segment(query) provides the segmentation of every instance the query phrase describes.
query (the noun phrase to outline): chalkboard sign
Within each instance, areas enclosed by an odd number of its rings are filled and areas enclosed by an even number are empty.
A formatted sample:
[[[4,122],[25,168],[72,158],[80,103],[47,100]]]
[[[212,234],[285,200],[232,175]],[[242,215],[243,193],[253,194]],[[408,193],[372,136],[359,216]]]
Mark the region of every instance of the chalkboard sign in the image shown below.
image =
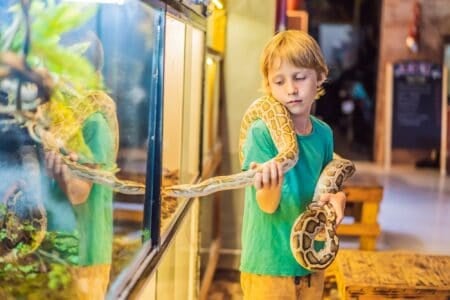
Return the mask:
[[[442,101],[441,97],[442,89],[442,69],[440,65],[428,62],[420,61],[404,61],[393,64],[393,103],[392,136],[392,148],[421,149],[437,149],[440,147],[441,129],[441,111]]]

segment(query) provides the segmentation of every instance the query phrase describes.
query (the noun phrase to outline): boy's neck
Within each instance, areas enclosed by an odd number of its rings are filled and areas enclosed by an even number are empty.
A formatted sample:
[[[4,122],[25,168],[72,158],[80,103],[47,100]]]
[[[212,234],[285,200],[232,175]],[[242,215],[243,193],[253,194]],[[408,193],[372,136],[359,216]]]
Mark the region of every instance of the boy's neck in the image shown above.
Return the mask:
[[[309,116],[305,116],[307,117],[298,117],[293,119],[294,127],[297,134],[304,135],[310,134],[312,130],[312,124]]]

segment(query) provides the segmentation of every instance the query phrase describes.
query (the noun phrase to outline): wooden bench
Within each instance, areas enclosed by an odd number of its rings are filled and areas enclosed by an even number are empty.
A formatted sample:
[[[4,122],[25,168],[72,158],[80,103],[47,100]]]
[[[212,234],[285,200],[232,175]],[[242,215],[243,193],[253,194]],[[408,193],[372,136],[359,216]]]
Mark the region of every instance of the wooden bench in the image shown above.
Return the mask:
[[[354,218],[354,223],[349,224],[345,223],[340,224],[337,229],[337,234],[341,236],[359,236],[360,240],[360,250],[374,250],[376,247],[376,240],[381,231],[377,219],[379,208],[383,195],[383,188],[378,181],[373,175],[361,173],[357,173],[345,183],[343,189],[347,196],[347,202],[345,216],[350,216]]]
[[[450,298],[450,256],[427,255],[407,252],[395,252],[391,251],[381,252],[353,250],[340,250],[335,260],[326,273],[335,275],[340,299],[357,299],[361,300],[390,299],[423,299],[444,300]]]

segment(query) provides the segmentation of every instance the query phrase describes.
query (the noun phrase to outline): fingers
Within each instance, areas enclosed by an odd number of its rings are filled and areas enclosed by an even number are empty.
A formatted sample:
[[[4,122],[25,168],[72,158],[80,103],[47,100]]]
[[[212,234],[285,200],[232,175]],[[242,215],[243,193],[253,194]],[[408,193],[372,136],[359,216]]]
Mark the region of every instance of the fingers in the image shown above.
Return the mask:
[[[63,181],[64,182],[68,182],[69,180],[70,175],[70,171],[68,167],[66,167],[68,166],[64,164],[61,166],[61,170],[60,174],[61,178]]]
[[[264,164],[262,170],[262,182],[263,186],[266,186],[270,185],[271,181],[270,174],[271,172],[270,167],[270,163],[268,164]]]
[[[276,163],[274,162],[272,162],[269,168],[270,176],[270,184],[273,185],[277,185],[279,184],[279,180],[278,167]]]
[[[57,156],[55,152],[51,151],[46,151],[45,154],[45,162],[46,170],[49,176],[53,177],[57,174],[56,170],[57,160]]]
[[[336,201],[331,201],[330,203],[333,207],[336,214],[336,225],[340,224],[343,219],[344,215],[343,214],[343,210],[340,206]]]
[[[64,163],[61,155],[60,154],[53,151],[46,151],[45,154],[45,162],[46,170],[49,176],[57,180],[66,180],[68,179],[70,170],[68,168]]]
[[[333,194],[326,193],[321,195],[319,200],[318,202],[318,206],[322,206],[329,202],[330,202],[332,195]]]
[[[79,158],[79,157],[76,153],[72,152],[71,153],[70,152],[68,156],[69,158],[69,159],[75,162],[77,162]]]
[[[329,203],[331,204],[335,212],[336,216],[336,225],[340,224],[344,217],[345,201],[344,197],[342,193],[335,194],[331,194],[327,193],[326,194],[322,194],[318,202],[319,206],[323,206],[324,204]]]
[[[262,176],[261,172],[257,172],[255,175],[254,180],[254,185],[257,190],[262,189],[263,185],[262,184]]]
[[[277,162],[272,161],[262,165],[262,167],[260,171],[256,173],[254,180],[254,185],[256,189],[268,188],[272,188],[277,186],[282,183],[283,177],[283,172],[281,167]]]
[[[261,172],[257,172],[255,175],[254,180],[254,185],[257,190],[261,189],[262,187],[262,176]],[[256,169],[258,166],[258,164],[254,162],[251,162],[249,166],[250,169]]]
[[[277,168],[278,174],[279,183],[283,183],[282,182],[284,178],[284,173],[282,167],[282,165],[281,164],[277,164]]]

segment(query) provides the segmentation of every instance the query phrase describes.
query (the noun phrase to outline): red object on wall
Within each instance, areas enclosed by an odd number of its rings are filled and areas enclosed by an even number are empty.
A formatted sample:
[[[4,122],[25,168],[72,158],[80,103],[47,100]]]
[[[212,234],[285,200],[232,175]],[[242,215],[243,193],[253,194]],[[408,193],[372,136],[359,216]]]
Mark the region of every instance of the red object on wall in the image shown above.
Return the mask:
[[[420,41],[420,31],[421,9],[421,5],[417,0],[414,4],[413,9],[413,17],[411,22],[409,26],[408,33],[406,40],[406,43],[407,47],[411,52],[416,53],[419,51]]]
[[[278,32],[286,30],[287,26],[287,17],[286,13],[287,9],[287,0],[277,0],[276,3],[276,15],[275,28],[275,32]]]
[[[287,0],[287,10],[298,10],[302,9],[303,0]]]

